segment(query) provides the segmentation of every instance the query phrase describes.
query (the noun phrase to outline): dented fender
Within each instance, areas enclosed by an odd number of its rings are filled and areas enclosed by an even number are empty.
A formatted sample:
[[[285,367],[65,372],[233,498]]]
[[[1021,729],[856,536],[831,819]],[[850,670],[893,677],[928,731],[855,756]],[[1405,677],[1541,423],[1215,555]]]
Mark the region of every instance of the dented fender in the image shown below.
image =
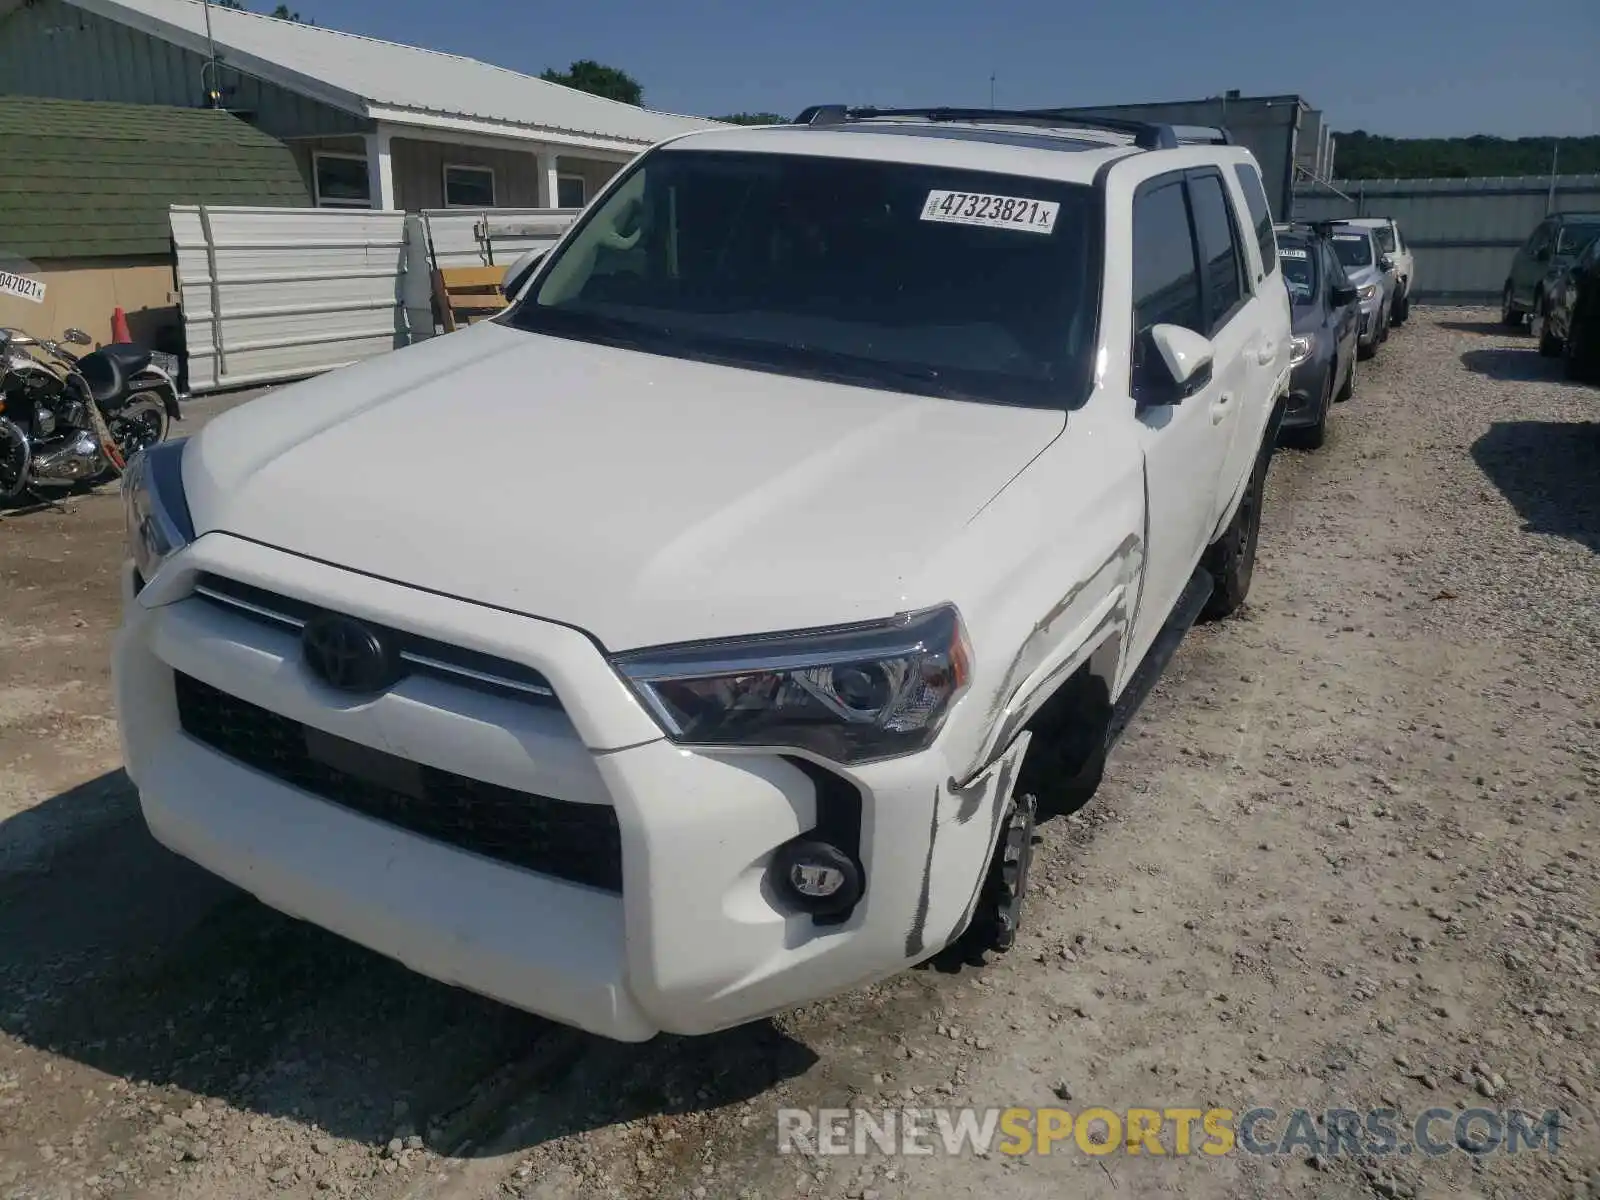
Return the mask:
[[[908,959],[941,949],[963,931],[971,918],[1012,793],[1012,788],[1030,741],[1025,731],[995,760],[963,785],[952,778],[937,789],[930,822],[920,894],[904,950]]]

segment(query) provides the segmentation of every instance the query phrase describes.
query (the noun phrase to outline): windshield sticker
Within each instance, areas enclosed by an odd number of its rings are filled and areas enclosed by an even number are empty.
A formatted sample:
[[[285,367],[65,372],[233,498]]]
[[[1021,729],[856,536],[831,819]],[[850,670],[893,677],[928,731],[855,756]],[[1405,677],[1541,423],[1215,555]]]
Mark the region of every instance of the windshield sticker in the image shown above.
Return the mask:
[[[1297,259],[1305,260],[1308,259],[1308,252],[1303,249],[1279,247],[1278,251],[1280,258]]]
[[[7,271],[0,271],[0,294],[9,294],[36,303],[43,303],[47,287],[42,281],[15,274]]]
[[[1334,234],[1332,240],[1343,242],[1362,242],[1367,240],[1365,235],[1353,234]]]
[[[1059,208],[1059,203],[1014,197],[941,190],[931,190],[920,215],[922,220],[1018,230],[1049,235],[1054,228]]]

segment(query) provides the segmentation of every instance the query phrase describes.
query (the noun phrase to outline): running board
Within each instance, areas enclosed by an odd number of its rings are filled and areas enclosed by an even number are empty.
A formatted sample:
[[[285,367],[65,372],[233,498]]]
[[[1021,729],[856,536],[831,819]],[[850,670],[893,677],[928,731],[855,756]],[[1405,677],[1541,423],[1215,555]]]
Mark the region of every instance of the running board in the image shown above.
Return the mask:
[[[1141,663],[1135,671],[1113,709],[1108,732],[1108,746],[1117,742],[1159,679],[1187,633],[1198,618],[1212,594],[1214,583],[1212,576],[1202,567],[1197,567],[1175,606]]]

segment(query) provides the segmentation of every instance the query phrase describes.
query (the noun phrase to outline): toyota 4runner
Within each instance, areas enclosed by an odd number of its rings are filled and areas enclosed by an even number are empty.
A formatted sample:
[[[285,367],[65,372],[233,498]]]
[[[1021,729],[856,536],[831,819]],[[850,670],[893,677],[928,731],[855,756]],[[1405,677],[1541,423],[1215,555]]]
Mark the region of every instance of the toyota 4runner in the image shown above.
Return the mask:
[[[127,765],[157,839],[264,900],[448,982],[620,1040],[717,1030],[888,975],[943,950],[978,958],[1015,938],[1036,817],[1082,804],[1095,789],[1108,747],[1194,618],[1236,610],[1250,586],[1268,460],[1290,371],[1290,313],[1257,164],[1221,134],[1073,119],[1055,112],[824,109],[785,127],[702,131],[656,146],[622,171],[520,285],[503,317],[271,394],[133,462],[123,485],[131,548],[114,670]]]

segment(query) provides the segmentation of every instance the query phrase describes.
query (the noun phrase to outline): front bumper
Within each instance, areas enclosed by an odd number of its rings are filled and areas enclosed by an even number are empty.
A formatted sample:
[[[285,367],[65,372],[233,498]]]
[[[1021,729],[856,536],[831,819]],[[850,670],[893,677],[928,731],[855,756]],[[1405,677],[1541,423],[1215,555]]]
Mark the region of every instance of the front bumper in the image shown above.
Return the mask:
[[[278,908],[399,960],[420,973],[612,1038],[643,1041],[660,1030],[693,1035],[732,1026],[894,973],[940,948],[965,926],[990,855],[999,813],[1025,739],[957,794],[940,744],[921,754],[850,769],[826,768],[860,794],[859,851],[866,894],[844,922],[828,926],[785,906],[766,876],[773,850],[817,823],[819,789],[807,767],[777,753],[706,754],[666,742],[589,638],[573,629],[405,588],[223,535],[210,533],[188,549],[136,598],[131,567],[124,572],[125,614],[114,651],[115,684],[126,762],[151,830],[162,843]],[[436,768],[535,795],[614,807],[621,840],[621,894],[508,865],[358,813],[228,757],[184,732],[175,696],[175,671],[313,729]],[[538,669],[562,701],[547,709],[414,675],[374,699],[354,701],[325,689],[300,666],[298,638],[191,595],[202,571]]]

